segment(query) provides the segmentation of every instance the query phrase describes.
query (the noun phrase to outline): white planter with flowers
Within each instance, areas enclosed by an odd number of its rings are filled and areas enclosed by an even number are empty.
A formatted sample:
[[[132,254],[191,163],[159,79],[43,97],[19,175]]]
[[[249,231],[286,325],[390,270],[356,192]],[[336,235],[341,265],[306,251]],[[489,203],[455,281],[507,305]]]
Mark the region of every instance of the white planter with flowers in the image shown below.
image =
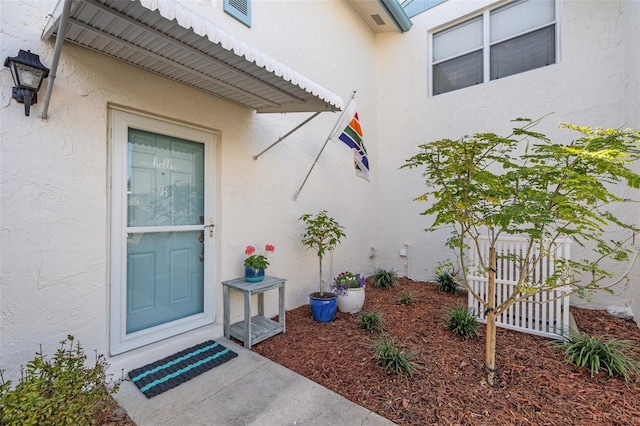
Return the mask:
[[[346,289],[347,294],[343,295],[338,295],[338,308],[340,312],[349,313],[354,314],[359,312],[363,307],[365,300],[365,287],[361,288],[356,288]]]
[[[343,272],[336,277],[332,286],[333,290],[338,296],[337,304],[340,312],[353,314],[357,313],[363,308],[365,300],[365,292],[366,282],[364,277],[359,274],[354,274],[350,272]]]

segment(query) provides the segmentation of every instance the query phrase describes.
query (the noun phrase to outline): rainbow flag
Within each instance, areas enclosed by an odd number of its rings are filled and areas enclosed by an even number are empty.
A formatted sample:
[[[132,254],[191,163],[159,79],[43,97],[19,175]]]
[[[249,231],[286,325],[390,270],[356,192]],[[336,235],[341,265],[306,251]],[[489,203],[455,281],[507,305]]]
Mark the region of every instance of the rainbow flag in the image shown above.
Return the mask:
[[[367,152],[363,140],[363,132],[359,121],[359,117],[355,107],[355,101],[350,104],[349,110],[345,113],[344,118],[349,121],[339,135],[336,134],[338,140],[342,141],[346,146],[353,150],[354,157],[354,165],[356,175],[368,181],[369,181],[369,162]],[[342,127],[338,127],[339,131]]]

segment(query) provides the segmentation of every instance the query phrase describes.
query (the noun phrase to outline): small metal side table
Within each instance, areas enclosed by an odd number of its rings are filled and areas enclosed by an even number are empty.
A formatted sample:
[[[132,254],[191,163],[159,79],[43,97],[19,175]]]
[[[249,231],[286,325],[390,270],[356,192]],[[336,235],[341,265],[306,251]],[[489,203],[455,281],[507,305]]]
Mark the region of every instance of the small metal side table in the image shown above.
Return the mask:
[[[243,342],[246,349],[255,344],[279,333],[285,333],[285,279],[271,276],[265,276],[264,280],[256,283],[246,282],[243,277],[227,281],[223,281],[224,329],[225,338],[233,337]],[[230,325],[230,289],[244,293],[244,320]],[[277,322],[264,316],[264,292],[276,289],[279,293],[279,318]],[[258,295],[258,315],[251,318],[251,301],[253,293]]]

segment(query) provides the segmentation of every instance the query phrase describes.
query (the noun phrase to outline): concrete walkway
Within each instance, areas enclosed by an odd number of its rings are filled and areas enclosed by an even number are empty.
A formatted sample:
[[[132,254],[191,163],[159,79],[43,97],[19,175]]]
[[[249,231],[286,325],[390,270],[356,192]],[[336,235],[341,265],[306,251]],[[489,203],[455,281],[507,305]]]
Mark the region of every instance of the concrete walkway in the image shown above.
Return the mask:
[[[237,357],[177,387],[148,400],[131,381],[123,383],[116,399],[138,426],[185,425],[218,425],[223,426],[246,425],[258,426],[303,425],[342,425],[346,426],[359,425],[388,426],[394,423],[365,408],[351,402],[339,395],[225,338],[217,338],[217,342],[238,353]]]

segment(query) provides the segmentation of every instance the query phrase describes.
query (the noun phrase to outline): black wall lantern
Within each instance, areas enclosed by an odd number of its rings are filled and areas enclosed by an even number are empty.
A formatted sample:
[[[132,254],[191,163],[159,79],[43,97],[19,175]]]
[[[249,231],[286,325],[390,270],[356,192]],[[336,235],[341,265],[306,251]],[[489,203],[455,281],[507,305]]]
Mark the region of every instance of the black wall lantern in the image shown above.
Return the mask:
[[[7,57],[3,65],[10,68],[15,87],[13,87],[12,96],[19,103],[24,103],[25,107],[25,115],[29,117],[30,105],[37,103],[37,93],[41,86],[43,79],[48,77],[50,70],[41,63],[38,55],[33,54],[29,51],[20,50],[16,57]]]

